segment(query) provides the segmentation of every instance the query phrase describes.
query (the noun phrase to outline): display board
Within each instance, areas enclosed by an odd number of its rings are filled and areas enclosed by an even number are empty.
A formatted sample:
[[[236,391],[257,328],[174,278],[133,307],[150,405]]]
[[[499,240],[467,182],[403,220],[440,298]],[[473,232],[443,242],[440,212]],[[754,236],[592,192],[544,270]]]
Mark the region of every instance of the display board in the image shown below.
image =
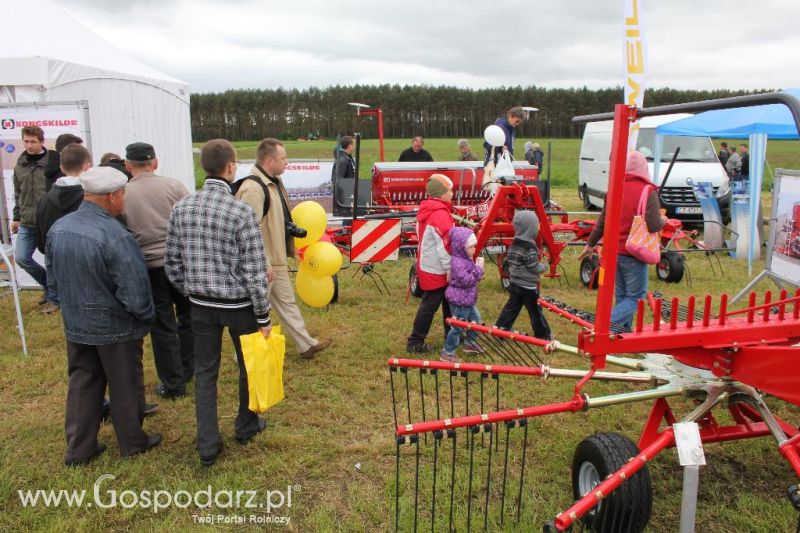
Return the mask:
[[[8,103],[0,104],[0,220],[3,242],[9,242],[11,216],[14,204],[13,172],[18,158],[24,151],[21,132],[24,126],[40,126],[45,134],[45,146],[49,149],[53,149],[58,136],[65,133],[73,134],[82,138],[86,147],[91,151],[91,134],[88,105],[86,101],[37,103]],[[38,287],[35,281],[21,268],[17,267],[16,272],[19,287]],[[37,250],[33,257],[39,264],[44,265],[44,258]],[[16,241],[12,234],[11,241]]]
[[[800,285],[800,171],[783,169],[777,169],[774,181],[772,216],[772,221],[768,243],[767,252],[766,268],[772,275],[795,285]]]

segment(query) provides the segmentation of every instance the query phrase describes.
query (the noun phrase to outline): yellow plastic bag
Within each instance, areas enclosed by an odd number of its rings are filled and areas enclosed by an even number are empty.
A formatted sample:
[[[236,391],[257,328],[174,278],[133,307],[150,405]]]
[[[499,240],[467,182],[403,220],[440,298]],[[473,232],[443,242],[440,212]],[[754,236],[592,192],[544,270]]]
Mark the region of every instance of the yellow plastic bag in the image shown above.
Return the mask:
[[[260,331],[250,334],[240,336],[243,357],[247,373],[249,398],[249,410],[258,413],[262,413],[284,399],[283,370],[285,351],[285,337],[281,333],[280,326],[273,326],[269,337],[265,339]]]

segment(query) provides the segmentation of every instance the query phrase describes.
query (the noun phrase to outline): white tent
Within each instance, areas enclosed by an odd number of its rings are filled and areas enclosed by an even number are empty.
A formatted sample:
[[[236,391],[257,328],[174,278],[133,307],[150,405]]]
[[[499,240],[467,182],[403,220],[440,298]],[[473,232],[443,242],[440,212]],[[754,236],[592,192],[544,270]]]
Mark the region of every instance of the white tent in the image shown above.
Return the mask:
[[[0,103],[16,103],[88,101],[91,133],[91,148],[96,163],[104,152],[114,152],[124,157],[124,147],[139,140],[154,145],[159,161],[159,173],[180,179],[193,191],[194,183],[188,84],[154,70],[102,40],[75,20],[50,0],[40,0],[34,3],[12,0],[3,4],[3,30],[0,39]]]

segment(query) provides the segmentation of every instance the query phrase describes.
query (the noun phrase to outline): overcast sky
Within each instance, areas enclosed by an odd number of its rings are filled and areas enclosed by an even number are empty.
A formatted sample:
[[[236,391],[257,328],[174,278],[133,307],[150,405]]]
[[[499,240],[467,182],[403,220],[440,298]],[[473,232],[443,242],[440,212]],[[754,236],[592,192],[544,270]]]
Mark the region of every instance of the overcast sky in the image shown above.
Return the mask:
[[[601,88],[623,85],[623,0],[582,0],[408,1],[262,0],[257,1],[233,0],[56,0],[69,14],[106,40],[154,68],[189,83],[192,93],[241,88],[298,88],[381,83],[448,85],[473,88],[518,85]],[[648,87],[717,89],[800,88],[800,33],[795,29],[800,16],[800,0],[730,0],[723,2],[688,0],[640,0],[648,47]]]

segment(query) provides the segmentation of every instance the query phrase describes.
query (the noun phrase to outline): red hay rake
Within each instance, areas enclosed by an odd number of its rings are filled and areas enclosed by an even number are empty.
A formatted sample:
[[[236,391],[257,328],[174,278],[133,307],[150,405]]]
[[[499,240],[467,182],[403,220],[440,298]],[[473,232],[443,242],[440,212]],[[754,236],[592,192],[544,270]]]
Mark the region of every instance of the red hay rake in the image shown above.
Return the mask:
[[[793,295],[782,290],[774,301],[769,291],[760,298],[753,292],[745,309],[728,310],[728,296],[665,300],[655,294],[640,302],[632,332],[610,323],[618,251],[618,234],[629,124],[638,117],[775,103],[787,104],[800,125],[800,101],[782,92],[638,110],[624,105],[616,105],[604,249],[600,266],[596,313],[580,311],[551,299],[540,300],[542,306],[581,327],[575,347],[450,318],[450,324],[474,331],[492,364],[458,363],[402,359],[389,359],[396,441],[395,530],[439,529],[460,530],[503,528],[511,520],[519,521],[522,507],[536,507],[536,496],[525,484],[526,466],[536,464],[529,455],[531,418],[645,401],[653,403],[637,444],[617,433],[598,433],[583,440],[576,449],[572,463],[573,504],[544,525],[544,531],[642,532],[648,523],[653,503],[648,463],[662,451],[676,445],[674,423],[696,422],[703,444],[772,436],[796,475],[800,476],[800,431],[771,413],[762,396],[767,394],[796,406],[800,404],[800,388],[797,384],[800,353],[800,288]],[[544,405],[508,408],[530,404],[530,390],[513,386],[516,379],[535,377],[576,379],[573,394],[564,401]],[[555,350],[588,358],[589,369],[551,368],[543,360]],[[585,391],[590,384],[604,380],[636,385],[636,391],[590,397]],[[679,421],[669,402],[680,397],[694,403]],[[793,484],[787,492],[794,508],[800,512],[800,490]],[[713,411],[726,409],[731,421],[723,422]],[[607,120],[610,116],[598,115],[574,120]],[[530,531],[533,524],[516,524],[515,528]],[[623,370],[618,372],[605,371],[607,363]]]

